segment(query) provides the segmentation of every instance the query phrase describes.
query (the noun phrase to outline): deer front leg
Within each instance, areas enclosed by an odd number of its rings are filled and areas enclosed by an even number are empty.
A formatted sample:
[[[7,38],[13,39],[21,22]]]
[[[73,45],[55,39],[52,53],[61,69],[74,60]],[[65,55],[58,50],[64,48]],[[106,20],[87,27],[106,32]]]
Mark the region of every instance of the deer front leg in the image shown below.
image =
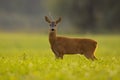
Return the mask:
[[[63,54],[61,52],[59,56],[62,60],[63,58]]]
[[[59,52],[58,52],[53,48],[51,48],[57,60],[58,58],[59,60],[60,55]]]

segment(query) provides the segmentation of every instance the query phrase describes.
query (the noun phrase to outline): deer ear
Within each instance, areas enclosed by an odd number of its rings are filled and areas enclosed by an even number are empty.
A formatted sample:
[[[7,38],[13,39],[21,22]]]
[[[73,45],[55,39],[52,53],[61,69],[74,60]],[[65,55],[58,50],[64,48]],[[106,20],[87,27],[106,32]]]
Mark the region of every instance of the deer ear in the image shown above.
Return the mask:
[[[58,20],[56,20],[56,24],[57,24],[61,21],[61,17],[60,16]]]
[[[46,22],[51,23],[51,22],[47,16],[45,16],[45,18]]]

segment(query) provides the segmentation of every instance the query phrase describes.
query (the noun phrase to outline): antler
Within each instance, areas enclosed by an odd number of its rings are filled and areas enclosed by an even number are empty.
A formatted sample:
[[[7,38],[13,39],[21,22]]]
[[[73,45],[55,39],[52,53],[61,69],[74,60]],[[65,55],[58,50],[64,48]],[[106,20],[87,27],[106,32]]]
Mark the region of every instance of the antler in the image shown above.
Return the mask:
[[[47,16],[45,16],[45,18],[46,22],[51,23],[51,22]]]
[[[56,20],[56,24],[57,24],[61,21],[61,17],[60,16],[58,20]]]

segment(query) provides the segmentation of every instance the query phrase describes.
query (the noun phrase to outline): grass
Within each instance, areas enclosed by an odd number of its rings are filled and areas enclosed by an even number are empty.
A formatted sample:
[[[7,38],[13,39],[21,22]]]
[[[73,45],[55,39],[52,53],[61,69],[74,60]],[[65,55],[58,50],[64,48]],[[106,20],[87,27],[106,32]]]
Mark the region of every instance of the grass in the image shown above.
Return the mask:
[[[63,60],[55,60],[54,55],[50,49],[50,47],[48,41],[48,37],[47,35],[33,34],[13,34],[1,33],[0,36],[0,80],[119,80],[120,68],[120,36],[118,35],[83,35],[81,36],[90,38],[97,40],[98,44],[98,47],[96,51],[96,57],[99,59],[96,61],[91,61],[87,60],[84,56],[80,55],[65,55]],[[76,36],[78,37],[82,35],[78,35]]]

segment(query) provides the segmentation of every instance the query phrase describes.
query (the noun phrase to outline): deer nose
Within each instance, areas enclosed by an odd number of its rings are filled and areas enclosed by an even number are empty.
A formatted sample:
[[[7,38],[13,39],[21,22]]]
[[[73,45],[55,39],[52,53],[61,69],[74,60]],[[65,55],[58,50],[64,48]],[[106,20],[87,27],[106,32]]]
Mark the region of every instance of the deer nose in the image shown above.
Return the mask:
[[[53,31],[54,31],[54,29],[50,29]]]

